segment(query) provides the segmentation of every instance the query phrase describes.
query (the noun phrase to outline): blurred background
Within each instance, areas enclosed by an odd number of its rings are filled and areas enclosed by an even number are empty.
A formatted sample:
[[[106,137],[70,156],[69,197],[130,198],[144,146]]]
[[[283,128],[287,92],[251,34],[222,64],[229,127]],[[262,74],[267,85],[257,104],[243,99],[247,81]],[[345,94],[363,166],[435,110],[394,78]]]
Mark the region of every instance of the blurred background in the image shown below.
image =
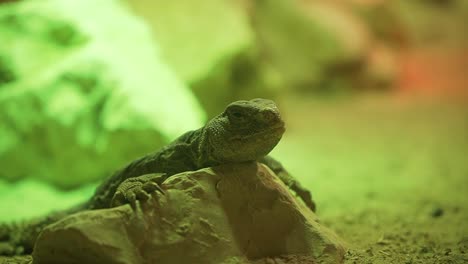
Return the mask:
[[[287,133],[273,153],[313,194],[318,205],[318,216],[356,249],[349,258],[383,260],[391,256],[405,262],[413,252],[436,261],[465,261],[468,244],[468,217],[466,204],[468,189],[468,1],[462,0],[173,0],[76,0],[0,0],[0,221],[10,221],[34,217],[84,201],[91,195],[97,183],[116,169],[137,157],[161,147],[186,131],[200,127],[233,100],[261,97],[275,99],[287,123]]]

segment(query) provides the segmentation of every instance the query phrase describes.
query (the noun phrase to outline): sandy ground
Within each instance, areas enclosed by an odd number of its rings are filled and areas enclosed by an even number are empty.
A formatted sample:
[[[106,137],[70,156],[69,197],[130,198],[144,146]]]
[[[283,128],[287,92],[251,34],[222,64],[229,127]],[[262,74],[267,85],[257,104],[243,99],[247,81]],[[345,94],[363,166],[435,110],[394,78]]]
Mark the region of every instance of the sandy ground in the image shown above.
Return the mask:
[[[273,153],[297,177],[311,190],[318,205],[318,214],[322,221],[348,242],[350,249],[346,258],[347,263],[468,263],[468,148],[468,103],[448,101],[420,100],[383,96],[361,96],[353,99],[312,101],[298,98],[287,98],[281,104],[288,127],[285,137]]]

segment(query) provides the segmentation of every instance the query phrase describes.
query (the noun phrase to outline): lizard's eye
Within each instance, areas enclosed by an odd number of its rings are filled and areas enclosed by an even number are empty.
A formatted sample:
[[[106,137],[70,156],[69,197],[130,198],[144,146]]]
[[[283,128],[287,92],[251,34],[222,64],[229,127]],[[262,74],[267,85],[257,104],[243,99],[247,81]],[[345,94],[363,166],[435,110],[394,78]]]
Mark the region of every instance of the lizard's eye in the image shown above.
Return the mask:
[[[248,118],[249,112],[244,105],[240,105],[237,103],[228,106],[225,111],[225,113],[231,122],[233,122],[237,124],[243,123],[248,121]]]
[[[240,112],[235,111],[237,112],[232,112],[231,115],[236,118],[240,118],[243,117],[243,114]]]
[[[245,114],[242,110],[242,109],[237,108],[233,107],[234,108],[228,109],[227,113],[229,117],[232,121],[239,122],[243,121],[245,118]]]

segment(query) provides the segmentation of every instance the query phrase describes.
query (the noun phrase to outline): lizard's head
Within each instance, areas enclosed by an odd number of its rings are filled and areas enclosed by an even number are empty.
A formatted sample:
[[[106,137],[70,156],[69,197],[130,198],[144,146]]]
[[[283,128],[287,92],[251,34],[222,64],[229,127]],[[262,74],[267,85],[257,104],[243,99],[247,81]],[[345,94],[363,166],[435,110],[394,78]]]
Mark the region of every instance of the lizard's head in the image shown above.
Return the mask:
[[[284,122],[281,118],[279,111],[276,105],[273,101],[265,99],[254,99],[249,101],[242,100],[231,103],[226,108],[224,112],[212,119],[205,127],[207,135],[207,143],[204,147],[211,159],[219,163],[232,162],[238,162],[256,160],[268,154],[277,144],[280,140],[285,130]]]

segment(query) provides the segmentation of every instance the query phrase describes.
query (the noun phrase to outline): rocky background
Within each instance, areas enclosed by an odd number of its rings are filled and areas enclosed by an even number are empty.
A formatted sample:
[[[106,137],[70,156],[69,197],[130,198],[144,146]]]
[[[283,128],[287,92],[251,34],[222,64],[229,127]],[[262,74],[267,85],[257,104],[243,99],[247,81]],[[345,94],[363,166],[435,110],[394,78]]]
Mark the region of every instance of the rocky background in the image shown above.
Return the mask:
[[[124,161],[157,148],[187,130],[201,126],[206,119],[220,112],[226,104],[236,99],[258,97],[280,98],[285,94],[301,92],[318,96],[340,96],[364,90],[416,89],[452,91],[467,82],[460,78],[466,56],[463,44],[467,38],[464,28],[468,11],[465,1],[422,1],[410,3],[406,1],[343,1],[227,0],[181,1],[115,0],[70,2],[55,0],[51,1],[8,1],[0,6],[0,28],[2,45],[0,49],[0,146],[1,166],[6,169],[0,176],[8,181],[31,177],[60,187],[70,189],[103,177]],[[444,76],[449,85],[430,79],[431,73]]]

